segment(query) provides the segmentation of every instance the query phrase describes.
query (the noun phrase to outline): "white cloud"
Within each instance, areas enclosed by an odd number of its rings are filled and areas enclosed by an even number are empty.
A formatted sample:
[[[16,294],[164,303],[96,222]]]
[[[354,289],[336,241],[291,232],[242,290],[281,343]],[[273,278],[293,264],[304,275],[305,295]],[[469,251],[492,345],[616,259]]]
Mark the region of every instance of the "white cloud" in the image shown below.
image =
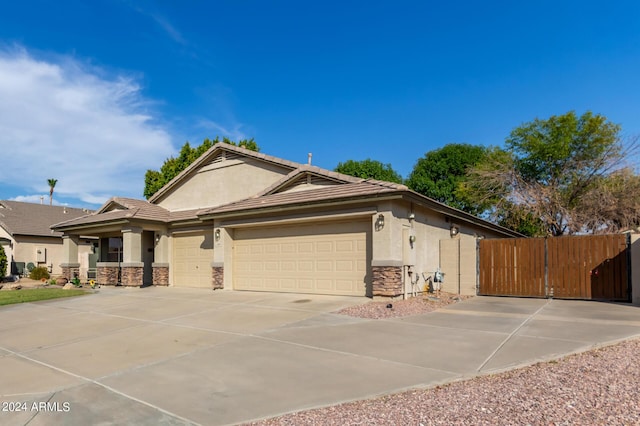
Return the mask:
[[[141,94],[139,85],[132,79],[125,76],[106,78],[102,70],[89,68],[69,57],[57,62],[36,59],[24,50],[0,50],[0,155],[2,166],[0,181],[23,189],[27,192],[46,193],[48,203],[48,178],[59,179],[54,193],[64,198],[76,198],[88,203],[101,203],[113,195],[141,197],[144,185],[144,172],[150,168],[157,169],[167,157],[174,153],[170,136],[145,110],[150,104]]]

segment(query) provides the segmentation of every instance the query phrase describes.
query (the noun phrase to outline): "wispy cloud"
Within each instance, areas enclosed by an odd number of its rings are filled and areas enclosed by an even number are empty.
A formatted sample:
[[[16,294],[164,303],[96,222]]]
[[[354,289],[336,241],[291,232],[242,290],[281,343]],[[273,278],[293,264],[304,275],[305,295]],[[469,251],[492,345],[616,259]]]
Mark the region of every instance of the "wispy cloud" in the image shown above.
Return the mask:
[[[152,13],[148,15],[176,42],[185,45],[187,44],[186,41],[180,32],[169,22],[167,18],[156,13]]]
[[[233,128],[226,127],[218,123],[208,119],[202,119],[198,121],[198,128],[202,129],[206,134],[215,135],[211,137],[220,136],[226,137],[234,141],[236,141],[247,138],[246,134],[241,130],[242,126],[241,124],[237,124],[233,126]]]
[[[143,8],[137,1],[136,3],[126,0],[122,2],[140,14],[150,18],[172,39],[176,42],[183,45],[187,45],[187,42],[180,31],[170,22],[168,18],[159,12],[152,5],[146,5]]]
[[[0,50],[0,154],[3,163],[0,182],[23,188],[27,193],[48,194],[47,178],[59,179],[54,192],[63,198],[75,198],[87,203],[100,203],[114,195],[140,197],[144,186],[144,173],[149,168],[157,168],[173,151],[170,134],[155,122],[149,110],[150,102],[144,98],[136,81],[125,75],[106,78],[102,70],[90,69],[78,61],[67,57],[57,61],[36,59],[22,48]]]

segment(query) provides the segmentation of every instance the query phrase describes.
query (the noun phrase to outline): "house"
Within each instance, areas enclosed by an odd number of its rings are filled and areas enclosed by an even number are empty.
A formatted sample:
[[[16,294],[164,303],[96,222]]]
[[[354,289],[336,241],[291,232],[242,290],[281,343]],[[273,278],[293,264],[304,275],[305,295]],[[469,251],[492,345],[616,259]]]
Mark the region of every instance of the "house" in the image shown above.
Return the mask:
[[[97,264],[97,281],[101,284],[135,286],[151,284],[222,289],[308,293],[363,296],[396,296],[424,288],[438,270],[444,274],[443,289],[466,294],[476,294],[476,243],[478,238],[513,237],[519,234],[442,204],[410,190],[404,185],[343,175],[307,164],[300,164],[219,142],[146,201],[118,197],[110,199],[96,213],[56,224],[52,229],[63,234],[64,247],[63,272],[70,276],[77,272],[75,261],[82,234],[99,238],[100,259]]]
[[[63,273],[60,265],[63,260],[62,252],[63,248],[62,232],[54,231],[50,229],[53,224],[87,215],[88,210],[58,206],[54,206],[14,201],[0,200],[0,243],[3,247],[11,268],[6,272],[11,275],[18,275],[28,265],[47,267],[54,276]],[[79,241],[79,251],[74,263],[80,262],[86,264],[87,255],[93,250],[93,241],[85,239]]]

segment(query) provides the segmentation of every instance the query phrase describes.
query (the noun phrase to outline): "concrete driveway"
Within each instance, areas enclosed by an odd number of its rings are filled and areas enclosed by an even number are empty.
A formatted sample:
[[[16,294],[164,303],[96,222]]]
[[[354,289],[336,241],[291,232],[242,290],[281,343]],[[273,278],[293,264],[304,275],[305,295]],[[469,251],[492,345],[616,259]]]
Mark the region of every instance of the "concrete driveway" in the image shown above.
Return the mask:
[[[103,288],[96,294],[78,298],[0,307],[0,423],[37,425],[68,424],[231,424],[418,387],[427,386],[549,359],[640,334],[640,308],[626,305],[576,301],[477,297],[429,314],[388,320],[363,320],[330,313],[344,306],[366,302],[360,298],[243,292],[223,292],[170,288]]]

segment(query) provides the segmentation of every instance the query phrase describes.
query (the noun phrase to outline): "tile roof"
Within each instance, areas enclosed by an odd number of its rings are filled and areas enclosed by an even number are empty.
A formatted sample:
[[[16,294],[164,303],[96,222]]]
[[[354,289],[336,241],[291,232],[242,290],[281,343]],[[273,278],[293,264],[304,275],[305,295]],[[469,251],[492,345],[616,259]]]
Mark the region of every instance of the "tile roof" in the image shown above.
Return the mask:
[[[308,204],[352,198],[369,197],[378,195],[395,193],[407,190],[406,186],[398,184],[370,179],[359,179],[359,182],[346,183],[339,185],[324,187],[302,191],[278,193],[254,197],[214,208],[201,210],[199,216],[215,215],[240,211],[255,210],[283,206],[290,206],[304,204]]]
[[[49,237],[53,236],[58,237],[62,236],[62,233],[53,231],[49,228],[54,224],[63,221],[73,220],[87,215],[91,212],[87,210],[62,206],[54,206],[32,203],[2,200],[0,200],[0,227],[4,228],[10,235],[46,236]]]
[[[171,212],[157,205],[149,203],[148,201],[130,198],[120,197],[114,197],[109,200],[96,212],[90,215],[55,224],[54,228],[60,228],[73,226],[106,223],[114,221],[134,219],[156,221],[165,223],[184,220],[197,219],[197,213],[200,209]]]

